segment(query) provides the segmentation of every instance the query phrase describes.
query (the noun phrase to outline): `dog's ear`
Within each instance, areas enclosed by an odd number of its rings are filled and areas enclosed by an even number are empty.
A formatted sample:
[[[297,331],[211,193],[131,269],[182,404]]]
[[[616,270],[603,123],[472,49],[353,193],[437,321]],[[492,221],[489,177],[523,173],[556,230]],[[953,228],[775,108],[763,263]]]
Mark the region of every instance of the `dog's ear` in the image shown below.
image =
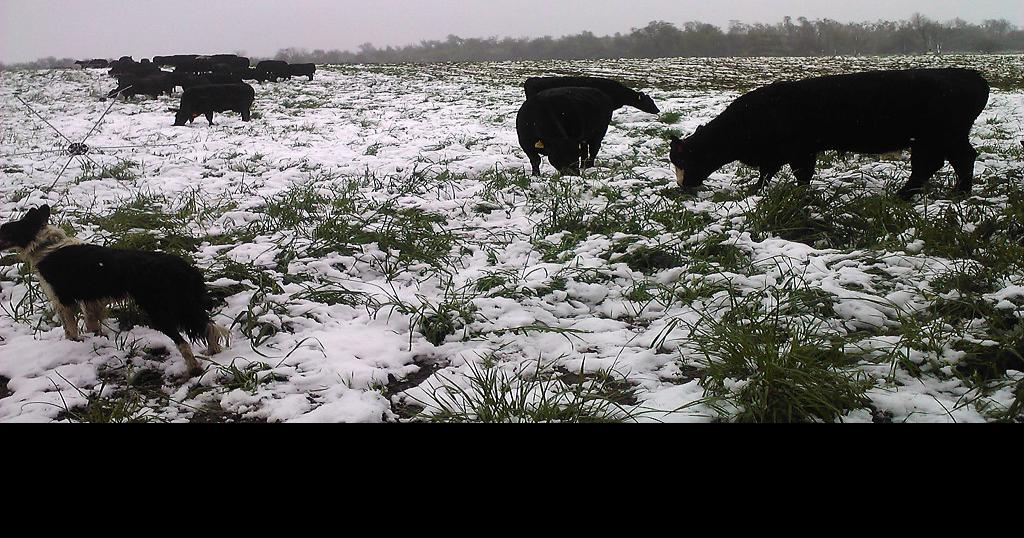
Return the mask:
[[[39,208],[31,208],[22,219],[22,222],[36,229],[40,229],[46,225],[50,216],[50,209],[48,205],[44,205]]]

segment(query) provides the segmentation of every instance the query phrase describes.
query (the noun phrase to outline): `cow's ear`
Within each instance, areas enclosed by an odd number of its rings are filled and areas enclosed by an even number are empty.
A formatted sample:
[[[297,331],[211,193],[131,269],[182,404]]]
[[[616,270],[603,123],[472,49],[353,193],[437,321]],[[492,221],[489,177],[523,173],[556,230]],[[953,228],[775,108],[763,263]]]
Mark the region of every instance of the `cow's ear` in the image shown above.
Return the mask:
[[[49,205],[45,204],[39,208],[40,215],[39,220],[43,225],[48,224],[51,213],[51,209]]]

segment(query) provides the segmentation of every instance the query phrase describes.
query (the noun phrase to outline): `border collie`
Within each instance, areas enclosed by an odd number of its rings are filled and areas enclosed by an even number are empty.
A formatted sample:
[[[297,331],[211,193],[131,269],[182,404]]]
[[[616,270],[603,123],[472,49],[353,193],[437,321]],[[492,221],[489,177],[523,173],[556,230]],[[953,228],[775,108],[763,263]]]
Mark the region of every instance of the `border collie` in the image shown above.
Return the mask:
[[[223,350],[219,340],[228,343],[229,331],[211,321],[209,311],[213,306],[200,271],[178,257],[164,253],[117,249],[85,244],[67,235],[58,227],[49,225],[50,206],[29,209],[23,219],[0,225],[0,250],[14,249],[22,260],[29,264],[38,275],[41,287],[56,310],[68,339],[79,341],[78,316],[79,306],[84,311],[86,329],[97,335],[103,335],[101,325],[108,301],[130,299],[148,315],[153,327],[172,339],[186,362],[190,373],[202,371],[190,345],[181,335],[182,330],[193,343],[204,339],[211,355]]]

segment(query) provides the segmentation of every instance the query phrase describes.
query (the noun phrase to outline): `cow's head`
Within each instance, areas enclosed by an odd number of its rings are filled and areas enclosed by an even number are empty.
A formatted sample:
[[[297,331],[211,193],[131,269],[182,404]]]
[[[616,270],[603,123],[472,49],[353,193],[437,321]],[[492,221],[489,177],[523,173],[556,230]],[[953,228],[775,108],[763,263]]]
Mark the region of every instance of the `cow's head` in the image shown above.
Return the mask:
[[[562,174],[578,176],[580,173],[580,160],[582,155],[578,144],[574,144],[561,140],[550,140],[545,143],[545,150],[552,166]]]
[[[704,183],[712,171],[701,163],[690,139],[681,140],[673,136],[670,143],[670,159],[680,188],[689,191],[695,190]]]
[[[13,248],[22,249],[28,246],[48,223],[50,215],[50,208],[47,204],[37,209],[32,208],[19,220],[0,225],[0,251]]]
[[[183,108],[179,108],[175,113],[175,119],[174,126],[185,126],[188,121],[194,117],[188,111]]]
[[[643,93],[639,93],[637,99],[636,108],[644,112],[652,114],[660,114],[660,109],[649,95]]]

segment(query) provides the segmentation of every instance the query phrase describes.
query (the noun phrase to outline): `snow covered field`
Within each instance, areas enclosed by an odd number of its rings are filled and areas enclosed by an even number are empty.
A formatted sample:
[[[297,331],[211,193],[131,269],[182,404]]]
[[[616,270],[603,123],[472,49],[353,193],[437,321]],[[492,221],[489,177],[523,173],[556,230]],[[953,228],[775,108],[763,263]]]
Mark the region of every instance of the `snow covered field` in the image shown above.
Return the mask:
[[[186,378],[184,363],[167,338],[142,324],[131,305],[116,305],[106,323],[108,336],[69,342],[27,267],[8,252],[0,258],[0,421],[272,421],[367,422],[421,420],[624,420],[628,421],[803,420],[946,422],[1021,420],[1024,378],[1018,353],[1024,352],[1024,57],[1020,56],[671,60],[319,67],[316,79],[258,85],[252,123],[231,112],[184,127],[171,127],[178,96],[116,103],[88,143],[93,146],[149,145],[90,155],[101,167],[73,164],[50,190],[67,157],[51,154],[0,157],[0,221],[6,222],[45,202],[53,206],[55,219],[87,243],[171,251],[197,263],[221,304],[215,320],[231,328],[232,343],[224,353],[200,360],[208,369],[202,377]],[[891,197],[910,175],[909,154],[880,156],[823,154],[811,189],[799,188],[787,169],[760,195],[749,195],[757,171],[732,164],[713,176],[697,199],[679,196],[667,159],[669,136],[689,134],[743,92],[774,80],[867,69],[955,64],[981,69],[993,81],[993,96],[971,135],[980,155],[974,197],[952,201],[953,172],[947,164],[928,195],[906,206]],[[661,118],[628,108],[617,111],[596,168],[579,177],[558,177],[545,159],[542,178],[533,179],[516,139],[515,120],[526,76],[579,73],[613,76],[652,95],[663,111]],[[101,71],[0,72],[0,155],[54,149],[64,143],[14,98],[18,95],[73,141],[81,140],[110,103],[99,100],[115,83]]]

